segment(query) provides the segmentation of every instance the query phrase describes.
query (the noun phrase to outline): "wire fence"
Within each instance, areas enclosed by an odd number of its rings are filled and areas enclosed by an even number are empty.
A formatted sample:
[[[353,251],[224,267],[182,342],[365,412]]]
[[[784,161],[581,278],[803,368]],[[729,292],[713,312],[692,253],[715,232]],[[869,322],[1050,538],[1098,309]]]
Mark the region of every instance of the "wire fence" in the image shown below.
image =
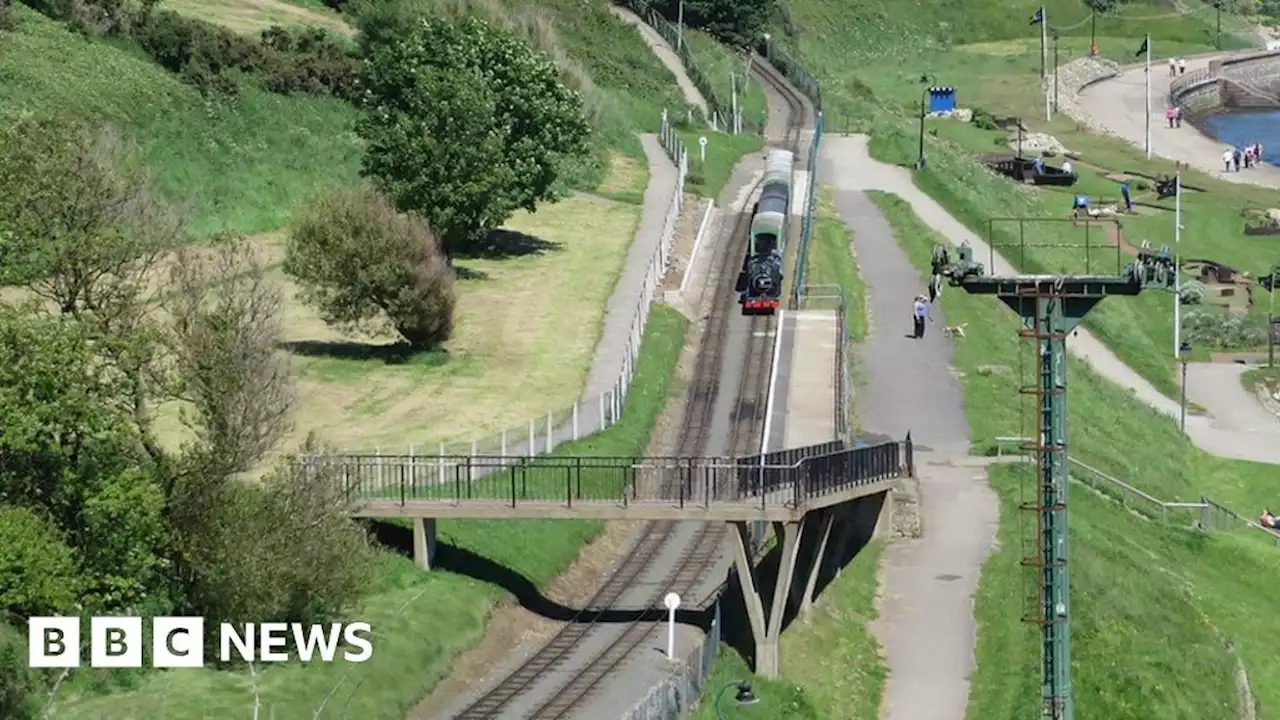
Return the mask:
[[[638,295],[621,354],[617,378],[608,390],[587,395],[571,406],[546,412],[521,424],[487,436],[458,441],[441,441],[408,445],[408,455],[421,458],[467,456],[530,456],[551,453],[561,444],[578,441],[613,426],[621,417],[635,371],[640,348],[652,305],[658,298],[657,290],[669,267],[676,228],[683,204],[685,182],[688,169],[688,152],[664,109],[659,135],[659,142],[677,168],[677,181],[672,187],[661,235],[648,261],[646,270],[638,289]],[[380,455],[386,450],[397,454],[399,449],[378,447],[373,452]]]
[[[620,720],[677,720],[683,712],[687,712],[695,707],[713,670],[721,639],[721,607],[718,598],[714,604],[714,615],[710,629],[693,649],[680,661],[676,662],[669,675],[659,684],[653,687],[645,697],[621,716]]]
[[[1068,457],[1068,462],[1087,473],[1085,481],[1097,488],[1097,481],[1103,481],[1103,487],[1123,491],[1117,496],[1110,492],[1123,506],[1140,514],[1167,524],[1171,522],[1183,526],[1192,526],[1204,533],[1219,532],[1231,532],[1243,530],[1261,532],[1280,546],[1280,532],[1264,527],[1203,495],[1199,502],[1178,502],[1162,500],[1136,487],[1074,457]],[[996,437],[995,442],[996,457],[1007,455],[1028,456],[1024,446],[1035,441],[1028,438],[1012,437]]]

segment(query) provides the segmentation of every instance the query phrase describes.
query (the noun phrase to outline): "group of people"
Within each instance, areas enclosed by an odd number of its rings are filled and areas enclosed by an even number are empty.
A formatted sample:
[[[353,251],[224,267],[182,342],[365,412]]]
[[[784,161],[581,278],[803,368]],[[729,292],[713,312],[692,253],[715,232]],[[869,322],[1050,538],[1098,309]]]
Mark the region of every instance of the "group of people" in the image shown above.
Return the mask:
[[[1261,143],[1254,143],[1243,147],[1229,147],[1224,150],[1222,157],[1224,165],[1224,172],[1240,171],[1242,163],[1246,169],[1259,165],[1263,156],[1263,147]]]
[[[1274,530],[1280,531],[1280,516],[1277,516],[1270,513],[1269,509],[1265,509],[1259,520],[1259,523],[1262,527]]]
[[[1185,74],[1186,68],[1186,63],[1185,59],[1181,57],[1175,58],[1170,57],[1168,61],[1169,73],[1170,77],[1174,77],[1178,75]]]
[[[1169,105],[1165,111],[1165,115],[1169,128],[1180,128],[1182,125],[1182,119],[1181,108],[1176,105]]]

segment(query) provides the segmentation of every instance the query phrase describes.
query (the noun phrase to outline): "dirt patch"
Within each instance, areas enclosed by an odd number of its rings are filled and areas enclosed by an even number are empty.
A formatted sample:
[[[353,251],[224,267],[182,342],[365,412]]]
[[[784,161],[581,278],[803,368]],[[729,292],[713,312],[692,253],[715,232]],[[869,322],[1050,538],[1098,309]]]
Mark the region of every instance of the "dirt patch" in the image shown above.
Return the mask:
[[[426,719],[443,717],[461,698],[476,692],[490,682],[495,668],[505,671],[511,658],[526,656],[544,645],[563,627],[564,623],[542,617],[509,600],[498,605],[489,618],[484,639],[460,655],[452,664],[452,673],[437,685],[431,693],[417,704],[407,717]],[[548,598],[567,607],[581,608],[594,594],[632,543],[634,534],[643,523],[632,521],[616,521],[606,524],[604,531],[584,547],[577,560],[544,591]]]
[[[279,0],[168,0],[161,3],[159,7],[226,27],[238,33],[255,35],[272,26],[311,25],[318,26],[345,36],[353,36],[355,31],[341,19],[334,14],[295,5]]]
[[[706,209],[706,201],[693,195],[686,195],[677,222],[672,250],[667,272],[660,287],[664,291],[678,290],[692,262],[692,253],[698,230]]]

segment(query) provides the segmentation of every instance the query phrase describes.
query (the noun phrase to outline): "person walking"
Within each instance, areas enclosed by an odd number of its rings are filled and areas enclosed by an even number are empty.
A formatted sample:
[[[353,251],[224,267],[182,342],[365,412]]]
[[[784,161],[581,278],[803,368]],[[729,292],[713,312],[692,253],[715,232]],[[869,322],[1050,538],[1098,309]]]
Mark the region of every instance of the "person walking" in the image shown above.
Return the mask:
[[[1185,58],[1179,57],[1177,60],[1178,72],[1179,76],[1185,74],[1186,68],[1186,63]]]
[[[1178,105],[1173,107],[1174,114],[1175,128],[1181,128],[1182,124],[1182,118],[1181,109]]]
[[[1243,154],[1239,148],[1234,148],[1232,153],[1234,168],[1236,172],[1239,172]]]
[[[1230,147],[1223,151],[1222,159],[1224,163],[1224,172],[1230,172],[1233,158],[1233,151]]]
[[[924,335],[928,311],[928,307],[925,296],[917,295],[914,300],[913,307],[913,339],[922,339]]]
[[[1165,115],[1169,128],[1171,129],[1175,127],[1175,114],[1176,110],[1175,106],[1168,106],[1165,111]]]
[[[1171,78],[1176,76],[1177,72],[1177,67],[1176,58],[1170,57],[1168,61],[1169,75]]]
[[[1254,149],[1252,145],[1247,145],[1244,149],[1243,155],[1244,161],[1244,166],[1247,170],[1253,165],[1253,159]]]

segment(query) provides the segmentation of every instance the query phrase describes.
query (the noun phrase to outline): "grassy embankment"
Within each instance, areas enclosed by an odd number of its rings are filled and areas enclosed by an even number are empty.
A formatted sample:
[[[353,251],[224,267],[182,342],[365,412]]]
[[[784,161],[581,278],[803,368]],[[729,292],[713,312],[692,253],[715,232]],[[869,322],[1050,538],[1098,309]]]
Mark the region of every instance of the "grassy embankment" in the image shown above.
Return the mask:
[[[868,720],[876,718],[886,674],[876,641],[866,626],[875,616],[876,572],[884,541],[876,537],[821,595],[808,618],[798,619],[781,637],[782,678],[774,682],[752,677],[745,661],[733,650],[724,646],[698,710],[687,715],[698,720],[716,718],[714,692],[735,680],[750,679],[760,704],[741,708],[732,704],[733,690],[727,691],[722,706],[724,717],[763,717],[798,720],[834,718]],[[839,285],[845,292],[850,339],[853,344],[865,340],[867,329],[865,286],[853,258],[850,232],[836,214],[829,188],[820,188],[806,271],[809,285]]]
[[[910,165],[916,157],[917,135],[915,113],[921,90],[920,73],[931,73],[931,83],[957,85],[960,106],[980,108],[994,114],[1023,116],[1033,131],[1049,131],[1083,157],[1080,189],[1096,198],[1119,198],[1119,183],[1103,177],[1107,170],[1134,170],[1153,175],[1172,171],[1171,162],[1151,160],[1121,140],[1088,134],[1063,115],[1045,124],[1038,78],[1039,42],[1027,20],[1040,3],[973,2],[964,13],[954,13],[939,3],[920,7],[877,1],[862,5],[856,17],[845,17],[846,6],[824,0],[800,0],[790,10],[802,33],[792,43],[805,64],[823,83],[829,132],[874,130],[872,152],[881,160]],[[1070,205],[1069,191],[1028,188],[984,173],[973,160],[979,155],[1009,151],[1005,134],[947,120],[929,120],[926,151],[932,170],[919,178],[920,186],[983,237],[990,217],[1064,217]],[[1274,206],[1273,194],[1191,172],[1184,182],[1208,189],[1207,193],[1187,192],[1184,198],[1183,256],[1210,258],[1253,273],[1270,267],[1264,242],[1243,236],[1242,209]],[[1085,321],[1119,356],[1166,394],[1176,397],[1169,295],[1154,293],[1131,302],[1105,304]],[[1099,45],[1104,55],[1128,64],[1145,31],[1152,33],[1153,58],[1211,50],[1212,9],[1177,15],[1158,5],[1136,3],[1098,22]],[[1033,243],[1075,245],[1072,249],[1044,247],[1027,251],[1026,270],[1084,270],[1083,230],[1064,223],[1039,223],[1029,234]],[[1124,219],[1123,235],[1129,243],[1173,244],[1172,199]],[[1088,51],[1087,12],[1080,3],[1050,10],[1053,26],[1065,28],[1060,50],[1063,63]],[[1100,233],[1094,228],[1089,264],[1099,273],[1116,270],[1117,251],[1096,251]],[[1015,224],[997,225],[994,239],[1004,245],[1018,242]],[[1240,47],[1242,40],[1224,33],[1224,47]],[[1153,192],[1138,192],[1139,200],[1155,203]],[[1163,15],[1143,22],[1133,18]]]
[[[680,106],[669,77],[636,35],[601,9],[587,13],[561,2],[554,11],[576,13],[559,38],[571,56],[584,57],[596,86],[597,128],[610,152],[598,191],[616,200],[581,195],[510,222],[511,228],[545,241],[539,254],[466,263],[489,279],[461,283],[458,332],[447,353],[396,367],[386,367],[320,324],[310,311],[292,303],[287,310],[291,339],[322,351],[294,358],[304,401],[298,416],[330,440],[361,447],[419,442],[420,446],[517,424],[577,397],[601,326],[604,306],[637,225],[646,177],[634,131],[656,129],[661,108]],[[59,25],[20,7],[23,25],[0,46],[0,112],[68,112],[118,124],[139,143],[144,160],[164,193],[194,206],[193,233],[200,236],[223,230],[254,234],[284,226],[296,203],[320,187],[352,182],[359,166],[360,146],[351,129],[355,111],[339,101],[302,96],[282,97],[247,88],[235,104],[207,104],[191,89],[128,48],[75,36]],[[446,571],[424,575],[392,555],[354,615],[375,621],[380,658],[359,671],[370,678],[339,688],[336,701],[362,716],[391,717],[413,703],[444,671],[453,655],[480,635],[489,609],[506,592]],[[61,691],[64,715],[135,717],[250,708],[249,679],[243,674],[200,672],[156,675],[142,680],[136,692],[91,700],[97,678],[72,679]],[[542,583],[564,568],[599,524],[461,522],[441,524],[442,540]],[[642,452],[652,418],[665,398],[665,383],[683,336],[683,321],[659,310],[646,342],[644,379],[634,387],[627,422],[607,435],[563,452],[630,454]],[[279,717],[311,712],[337,679],[321,670],[286,665],[263,675],[265,698]],[[250,2],[241,14],[179,2],[171,4],[251,32],[280,18]],[[572,312],[537,312],[549,280],[572,291]],[[262,235],[263,250],[278,260],[281,235]]]
[[[1076,704],[1082,716],[1118,718],[1175,717],[1183,718],[1234,717],[1236,664],[1222,637],[1234,642],[1263,708],[1280,701],[1280,664],[1269,651],[1265,639],[1280,629],[1280,621],[1264,609],[1273,602],[1266,579],[1280,560],[1274,547],[1252,532],[1202,536],[1189,528],[1191,516],[1176,518],[1166,527],[1120,505],[1114,488],[1075,483],[1072,496],[1072,591]],[[1126,468],[1119,476],[1162,499],[1194,500],[1201,491],[1240,499],[1256,491],[1275,468],[1212,459],[1189,445],[1169,423],[1073,358],[1069,365],[1071,454],[1094,465]],[[981,630],[969,718],[1028,717],[1038,701],[1038,632],[1022,623],[1026,584],[1020,557],[1032,547],[1022,532],[1034,527],[1034,518],[1020,517],[1019,504],[1034,493],[1033,482],[1015,467],[995,466],[990,481],[1003,500],[999,550],[985,566],[976,607]],[[1031,366],[1030,345],[1016,337],[1016,316],[994,299],[952,291],[943,294],[942,306],[950,323],[968,323],[969,337],[957,342],[956,367],[962,372],[967,416],[975,439],[1023,435],[1030,407],[1016,401],[1018,362]],[[915,265],[927,273],[930,250],[938,239],[897,196],[873,194]],[[989,372],[983,368],[1013,366],[1013,373]]]
[[[264,716],[281,719],[309,717],[332,690],[328,708],[349,716],[365,718],[399,718],[448,671],[453,656],[480,638],[491,606],[508,595],[504,589],[471,578],[463,567],[421,573],[403,558],[388,556],[375,588],[351,616],[370,622],[375,634],[374,658],[359,666],[286,664],[258,670]],[[249,712],[253,701],[249,674],[201,670],[160,673],[147,677],[133,693],[79,700],[67,697],[58,706],[60,718],[180,718],[229,717]],[[440,521],[440,541],[452,546],[450,554],[472,553],[536,584],[544,583],[566,568],[583,544],[600,529],[598,521]],[[677,311],[660,306],[652,313],[630,398],[620,424],[595,437],[558,450],[557,454],[606,456],[643,454],[653,424],[667,400],[671,374],[681,351],[688,323]]]

